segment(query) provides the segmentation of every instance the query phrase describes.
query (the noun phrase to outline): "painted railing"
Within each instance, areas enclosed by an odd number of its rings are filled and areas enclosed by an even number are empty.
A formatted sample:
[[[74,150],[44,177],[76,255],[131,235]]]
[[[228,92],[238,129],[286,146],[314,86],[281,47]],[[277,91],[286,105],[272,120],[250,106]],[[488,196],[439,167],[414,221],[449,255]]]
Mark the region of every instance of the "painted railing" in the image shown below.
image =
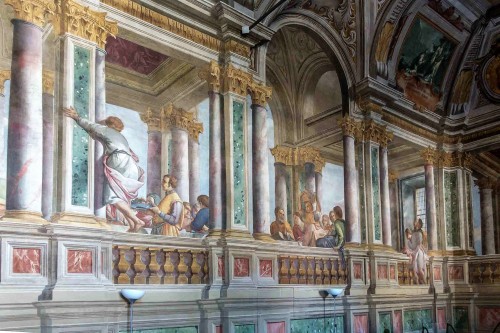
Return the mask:
[[[469,266],[469,282],[472,284],[500,284],[500,258],[497,254],[492,256],[482,256],[471,258],[468,264]]]
[[[413,265],[407,260],[400,260],[397,262],[398,278],[398,285],[428,285],[430,282],[431,267],[428,261],[426,264],[426,272],[425,279],[424,283],[418,283],[418,279],[416,278],[415,273],[413,269]]]
[[[279,273],[279,284],[330,285],[337,284],[346,284],[348,279],[347,268],[342,265],[341,261],[337,258],[301,256],[290,256],[282,255],[278,257]]]

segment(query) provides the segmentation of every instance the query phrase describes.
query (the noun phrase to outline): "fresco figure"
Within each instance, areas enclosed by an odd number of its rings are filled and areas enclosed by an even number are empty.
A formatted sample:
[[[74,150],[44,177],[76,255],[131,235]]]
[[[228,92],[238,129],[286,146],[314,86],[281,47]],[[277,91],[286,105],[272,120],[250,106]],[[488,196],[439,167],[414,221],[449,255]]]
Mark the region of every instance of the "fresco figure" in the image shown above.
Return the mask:
[[[154,226],[151,234],[156,234],[168,236],[179,236],[179,233],[183,224],[184,214],[184,207],[183,202],[175,190],[177,183],[177,178],[168,174],[163,176],[162,183],[162,187],[165,192],[165,196],[158,205],[150,208],[150,209],[155,215],[153,220]]]
[[[104,171],[107,181],[104,185],[104,199],[107,206],[107,211],[108,219],[115,220],[122,220],[131,227],[127,230],[136,232],[145,224],[136,215],[135,211],[130,208],[131,201],[137,197],[138,191],[144,184],[144,172],[138,164],[138,159],[135,153],[131,149],[126,138],[120,133],[124,127],[123,123],[120,118],[111,116],[107,118],[102,123],[94,123],[86,119],[80,117],[76,110],[71,106],[68,108],[62,108],[64,115],[72,119],[94,139],[102,144],[104,148]]]
[[[423,224],[420,218],[414,222],[414,229],[412,232],[408,227],[405,231],[407,241],[407,246],[404,251],[410,258],[410,265],[412,265],[413,270],[414,274],[413,279],[416,284],[425,284],[426,270],[426,259],[427,259],[425,247],[426,237],[424,232],[422,229]]]
[[[209,218],[209,197],[206,195],[201,195],[197,197],[197,202],[199,209],[196,214],[193,221],[191,223],[191,230],[198,232],[204,232],[208,230]]]
[[[316,241],[316,246],[319,247],[329,248],[333,248],[337,247],[342,265],[345,269],[344,244],[345,246],[345,220],[342,219],[343,215],[342,207],[336,205],[333,210],[329,214],[329,218],[333,225],[327,236],[321,238]]]
[[[289,223],[286,221],[284,209],[276,206],[275,211],[276,220],[271,223],[270,229],[271,237],[276,240],[283,240],[288,241],[295,240],[292,229]]]
[[[293,231],[294,239],[302,245],[305,229],[305,225],[300,216],[300,212],[295,212],[293,217],[294,221],[292,231]]]

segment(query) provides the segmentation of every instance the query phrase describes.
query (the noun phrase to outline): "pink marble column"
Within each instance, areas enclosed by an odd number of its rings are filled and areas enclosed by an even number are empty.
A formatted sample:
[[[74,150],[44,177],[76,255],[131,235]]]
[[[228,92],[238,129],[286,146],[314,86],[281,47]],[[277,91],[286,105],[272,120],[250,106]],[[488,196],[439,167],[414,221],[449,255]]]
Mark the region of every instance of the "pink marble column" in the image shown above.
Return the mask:
[[[107,180],[105,178],[103,161],[104,151],[102,144],[94,140],[94,152],[95,150],[94,159],[94,213],[97,218],[106,219],[106,205],[104,201],[104,185]],[[105,51],[96,48],[95,71],[95,121],[97,122],[103,120],[107,117],[106,112],[105,72]]]
[[[305,189],[311,193],[315,193],[316,192],[315,179],[315,172],[314,168],[315,168],[314,164],[310,162],[306,162],[304,165],[305,179]]]
[[[315,172],[315,187],[317,200],[320,204],[323,197],[322,174],[321,172]],[[321,207],[323,214],[326,214],[332,207]]]
[[[434,181],[434,169],[432,164],[426,163],[424,167],[425,179],[426,208],[426,219],[428,234],[428,238],[429,250],[438,250],[438,237],[437,232],[438,232],[436,216],[436,203]]]
[[[200,173],[199,162],[199,144],[198,140],[190,136],[189,139],[189,202],[192,204],[196,203],[197,198],[200,194],[200,184],[199,177]]]
[[[162,138],[162,134],[159,129],[154,128],[148,130],[148,144],[147,167],[147,192],[152,193],[161,194],[162,190],[161,185],[162,180],[161,169],[161,164]]]
[[[8,128],[7,169],[6,217],[41,218],[41,212],[43,153],[42,78],[42,28],[27,22],[16,19],[12,21],[14,27],[11,69],[11,84]]]
[[[223,199],[222,195],[223,191],[223,187],[222,166],[224,165],[222,159],[222,124],[221,111],[220,94],[215,91],[209,91],[209,153],[210,157],[209,170],[209,205],[210,219],[209,228],[212,230],[219,230],[223,229]]]
[[[2,89],[1,85],[3,84],[0,80],[0,178],[1,178],[5,177],[6,167],[6,148],[7,150],[5,139],[5,126],[4,121],[3,121],[6,116],[5,107],[5,96],[3,92],[2,93]]]
[[[357,172],[355,161],[355,152],[354,137],[350,135],[344,135],[343,140],[344,168],[344,190],[345,212],[345,219],[347,223],[346,234],[347,242],[360,243],[359,207]]]
[[[379,152],[380,176],[380,184],[381,206],[382,232],[383,245],[392,246],[391,224],[390,211],[390,202],[388,164],[388,151],[387,146],[381,146]]]
[[[172,136],[172,157],[171,161],[172,165],[172,175],[176,177],[178,181],[176,191],[180,197],[182,201],[189,201],[189,167],[188,138],[188,134],[186,130],[173,127],[171,130]]]
[[[269,193],[268,152],[267,132],[266,119],[266,110],[263,106],[256,104],[252,104],[252,178],[253,200],[253,228],[254,236],[259,237],[270,234],[270,218]]]
[[[42,99],[43,101],[43,148],[42,193],[42,214],[45,219],[50,220],[53,211],[54,183],[54,103],[54,98],[53,87],[52,92],[44,91]]]
[[[495,254],[495,236],[493,213],[493,188],[494,182],[488,178],[484,178],[477,181],[477,184],[480,188],[480,196],[481,218],[481,230],[482,242],[483,254],[488,255]]]
[[[284,163],[278,163],[278,162],[274,164],[275,168],[275,203],[276,207],[282,208],[286,214],[287,210],[287,195],[286,178],[287,172],[286,167]]]

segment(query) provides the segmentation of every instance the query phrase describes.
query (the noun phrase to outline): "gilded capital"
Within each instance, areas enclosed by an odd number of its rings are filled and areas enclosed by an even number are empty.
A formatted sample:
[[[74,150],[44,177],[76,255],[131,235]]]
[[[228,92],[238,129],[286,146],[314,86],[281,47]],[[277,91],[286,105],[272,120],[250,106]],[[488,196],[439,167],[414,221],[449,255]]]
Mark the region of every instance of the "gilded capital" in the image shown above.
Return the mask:
[[[202,131],[204,130],[203,125],[202,123],[194,121],[192,121],[192,122],[188,124],[188,131],[189,137],[196,141],[197,142],[199,142],[199,135],[204,132]]]
[[[437,150],[431,147],[427,147],[420,152],[425,164],[428,165],[434,165],[438,158],[438,155]]]
[[[212,60],[209,65],[208,68],[199,72],[199,77],[204,80],[206,80],[209,86],[209,91],[218,92],[216,93],[220,92],[221,80],[221,69],[220,65],[216,62]]]
[[[46,22],[46,18],[50,17],[56,13],[56,5],[53,0],[5,0],[5,4],[13,7],[15,14],[15,18],[24,21],[32,23],[40,27],[44,26]]]
[[[275,159],[275,163],[283,163],[283,164],[288,166],[292,166],[296,164],[295,157],[295,149],[290,147],[280,146],[276,146],[270,150]]]
[[[99,48],[104,49],[108,35],[116,36],[118,32],[118,27],[116,22],[106,20],[106,13],[95,11],[72,0],[56,0],[58,11],[54,24],[55,29],[62,35],[65,34],[71,34],[85,39],[92,42],[96,43]]]
[[[301,147],[297,148],[297,164],[302,165],[306,163],[312,163],[314,164],[317,159],[321,159],[320,153],[318,149],[313,147],[307,146],[305,147]]]
[[[472,166],[475,160],[475,158],[471,153],[465,152],[460,154],[461,165],[466,169],[471,170],[472,168]]]
[[[242,56],[248,58],[250,57],[251,53],[250,47],[247,45],[245,45],[234,40],[229,40],[224,43],[224,50],[227,54],[227,52],[232,52]]]
[[[47,70],[43,70],[42,75],[42,81],[43,93],[54,95],[54,72],[52,72]]]
[[[262,84],[252,83],[250,86],[250,91],[252,99],[252,103],[257,105],[264,106],[267,104],[267,100],[271,97],[272,92],[272,88],[264,85]]]
[[[317,156],[314,161],[314,166],[316,174],[317,173],[321,173],[326,164],[326,160],[322,157],[321,156]]]
[[[1,70],[0,73],[0,94],[4,95],[4,85],[7,80],[10,80],[11,76],[11,71],[9,70]]]
[[[351,117],[347,115],[342,118],[337,120],[337,124],[341,127],[345,136],[350,136],[354,138],[360,128],[359,127],[359,123],[355,121],[352,117]]]
[[[390,142],[392,141],[394,136],[392,132],[387,131],[383,126],[381,129],[380,139],[379,137],[379,142],[382,147],[387,147]]]
[[[441,151],[439,155],[439,166],[442,167],[452,167],[456,166],[456,159],[453,153],[449,152],[447,152]]]
[[[150,107],[148,107],[148,108],[145,113],[144,113],[140,115],[141,119],[148,127],[148,131],[160,131],[161,129],[161,124],[160,115],[154,113]]]
[[[233,65],[229,64],[225,69],[223,78],[224,84],[224,92],[231,92],[246,97],[250,85],[252,84],[253,80],[252,74],[246,72],[233,66]]]
[[[484,177],[474,181],[475,185],[479,187],[481,189],[494,189],[496,185],[496,183],[494,179],[488,177]]]
[[[195,115],[193,112],[188,112],[181,108],[175,108],[171,103],[167,107],[162,110],[162,117],[160,122],[163,129],[170,128],[176,128],[185,130],[192,138],[198,141],[199,134],[203,132],[203,124],[196,122]]]
[[[365,121],[363,126],[364,138],[365,140],[370,141],[377,143],[381,143],[382,139],[384,135],[385,129],[376,123],[372,120],[367,120],[369,121]]]

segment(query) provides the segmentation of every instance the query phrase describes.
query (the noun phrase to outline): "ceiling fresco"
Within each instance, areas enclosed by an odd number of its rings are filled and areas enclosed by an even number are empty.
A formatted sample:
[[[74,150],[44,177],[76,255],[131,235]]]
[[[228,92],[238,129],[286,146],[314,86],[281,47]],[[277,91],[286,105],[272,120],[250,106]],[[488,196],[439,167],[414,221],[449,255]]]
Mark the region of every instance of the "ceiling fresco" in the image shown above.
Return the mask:
[[[149,75],[163,63],[163,62],[170,57],[152,50],[119,37],[114,38],[108,36],[106,46],[106,61],[144,75]]]

